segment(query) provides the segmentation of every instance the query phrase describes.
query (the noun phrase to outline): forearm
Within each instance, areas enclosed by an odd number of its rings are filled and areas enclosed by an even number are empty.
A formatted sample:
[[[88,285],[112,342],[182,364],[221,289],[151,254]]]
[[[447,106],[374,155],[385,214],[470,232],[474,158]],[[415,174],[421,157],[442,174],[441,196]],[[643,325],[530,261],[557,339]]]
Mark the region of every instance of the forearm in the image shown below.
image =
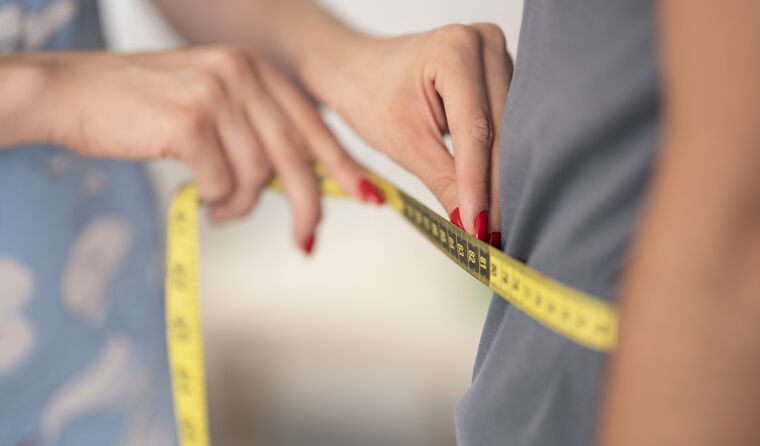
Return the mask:
[[[364,36],[352,29],[314,1],[308,0],[226,0],[215,2],[200,0],[154,0],[181,34],[191,42],[203,44],[226,42],[252,47],[268,56],[287,72],[311,89],[313,94],[322,95],[318,90],[322,90],[327,70],[342,62]]]
[[[760,76],[758,3],[750,1],[737,2],[731,9],[712,2],[668,0],[663,2],[664,99],[666,132],[648,206],[636,240],[621,297],[622,314],[620,344],[611,362],[601,436],[603,446],[644,445],[693,446],[723,444],[760,444],[760,389],[756,383],[760,372],[760,338],[756,327],[760,316],[760,160],[760,88],[756,82]]]
[[[746,186],[755,189],[751,195],[742,187],[714,180],[737,172],[718,165],[664,166],[662,179],[653,190],[654,198],[644,222],[628,271],[622,297],[621,339],[610,370],[601,443],[605,446],[646,445],[690,446],[724,444],[760,444],[760,388],[756,385],[760,371],[760,343],[756,326],[760,316],[760,219],[757,210],[760,203],[760,190],[756,181],[750,179],[759,160],[755,159],[745,167]],[[693,150],[721,150],[715,146],[702,146],[675,141],[670,144]]]

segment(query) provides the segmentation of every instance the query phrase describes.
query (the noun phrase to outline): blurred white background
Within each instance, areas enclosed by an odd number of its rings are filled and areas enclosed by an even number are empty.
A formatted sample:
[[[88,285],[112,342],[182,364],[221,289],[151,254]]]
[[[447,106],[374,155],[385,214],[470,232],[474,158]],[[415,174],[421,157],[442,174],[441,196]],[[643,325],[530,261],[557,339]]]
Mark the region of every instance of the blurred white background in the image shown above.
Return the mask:
[[[334,199],[326,200],[313,258],[306,259],[291,240],[289,209],[283,197],[268,191],[248,219],[222,227],[202,227],[202,288],[214,444],[279,445],[454,445],[453,415],[455,403],[467,388],[490,292],[447,260],[390,210]],[[522,10],[521,0],[383,0],[331,0],[326,2],[335,12],[360,28],[383,34],[424,30],[453,22],[492,21],[502,26],[514,55]],[[166,26],[148,0],[102,0],[103,15],[111,47],[124,51],[156,49],[181,45],[181,40]],[[441,211],[433,197],[417,180],[370,149],[330,112],[325,115],[341,141],[357,158],[433,208]],[[190,175],[175,163],[161,162],[150,166],[162,215],[172,192]]]

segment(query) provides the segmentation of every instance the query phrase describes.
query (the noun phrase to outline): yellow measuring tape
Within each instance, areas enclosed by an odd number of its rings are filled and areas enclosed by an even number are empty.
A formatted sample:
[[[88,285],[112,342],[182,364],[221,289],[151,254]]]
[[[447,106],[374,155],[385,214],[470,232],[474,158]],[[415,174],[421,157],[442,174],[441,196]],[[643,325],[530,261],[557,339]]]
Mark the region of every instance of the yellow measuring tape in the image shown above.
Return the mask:
[[[552,330],[586,347],[603,352],[612,350],[616,346],[618,320],[616,308],[610,303],[569,287],[548,277],[468,234],[376,174],[372,174],[371,179],[380,189],[387,203],[441,251],[464,270],[525,313]],[[196,186],[190,185],[181,190],[172,203],[168,223],[167,250],[166,306],[167,338],[177,427],[182,446],[208,446],[209,442],[198,284],[198,254],[199,250],[197,216],[198,200]],[[323,195],[347,196],[338,183],[318,164],[315,168]],[[282,188],[276,179],[271,185],[276,188]]]

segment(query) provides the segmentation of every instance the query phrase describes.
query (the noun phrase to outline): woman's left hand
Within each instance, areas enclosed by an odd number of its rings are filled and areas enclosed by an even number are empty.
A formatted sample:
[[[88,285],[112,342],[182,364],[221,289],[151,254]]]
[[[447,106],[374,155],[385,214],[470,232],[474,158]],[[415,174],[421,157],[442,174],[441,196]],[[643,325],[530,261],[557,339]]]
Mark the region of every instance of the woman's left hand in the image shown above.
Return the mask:
[[[319,98],[338,112],[369,144],[383,152],[421,179],[435,195],[452,219],[470,233],[499,247],[501,240],[488,239],[499,232],[498,162],[501,121],[513,67],[501,29],[493,24],[479,23],[471,25],[450,25],[424,33],[384,39],[355,35],[304,63],[300,72],[305,84]],[[449,132],[452,137],[454,156],[450,155],[443,138]]]

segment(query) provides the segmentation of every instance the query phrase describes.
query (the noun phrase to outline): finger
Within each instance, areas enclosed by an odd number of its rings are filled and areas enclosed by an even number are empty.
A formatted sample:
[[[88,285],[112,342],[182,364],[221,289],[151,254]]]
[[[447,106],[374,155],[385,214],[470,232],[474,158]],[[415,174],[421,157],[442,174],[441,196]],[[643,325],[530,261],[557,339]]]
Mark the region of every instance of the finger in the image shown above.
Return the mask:
[[[241,217],[247,214],[255,204],[271,176],[271,165],[255,132],[248,122],[243,109],[233,110],[231,106],[219,109],[219,126],[225,152],[233,168],[236,186],[234,192],[224,201],[214,206],[210,217],[217,221],[223,221]]]
[[[443,101],[454,150],[458,200],[460,205],[460,214],[465,229],[482,240],[486,239],[489,202],[489,186],[491,151],[494,138],[492,120],[480,53],[481,49],[479,37],[471,43],[463,46],[453,59],[438,71],[435,81],[435,87]]]
[[[231,169],[222,149],[222,145],[216,130],[211,122],[200,118],[187,117],[182,119],[191,123],[178,126],[177,144],[175,148],[170,148],[173,157],[188,165],[194,173],[198,183],[199,195],[199,200],[204,203],[209,204],[220,202],[226,199],[234,189],[234,183]]]
[[[435,136],[428,131],[421,129],[417,130],[411,129],[406,135],[401,137],[401,141],[409,141],[412,146],[418,149],[414,151],[400,151],[405,155],[404,159],[396,160],[398,162],[420,179],[442,205],[449,216],[459,215],[458,186],[456,172],[455,161],[439,136]],[[451,221],[462,227],[461,220],[451,217]]]
[[[317,160],[321,162],[332,176],[342,187],[346,192],[359,199],[368,203],[380,204],[384,203],[384,197],[378,188],[372,183],[366,170],[353,159],[341,146],[324,122],[316,108],[294,84],[280,74],[274,68],[264,65],[259,68],[262,78],[269,88],[270,93],[277,99],[281,106],[292,122],[297,122],[306,140],[307,147]]]
[[[492,145],[491,158],[490,184],[489,241],[494,247],[501,248],[500,207],[499,173],[502,120],[513,69],[512,59],[508,53],[505,37],[501,29],[496,25],[488,23],[476,23],[471,26],[480,32],[482,43],[482,54],[484,62],[484,73],[486,90],[488,97],[494,129],[494,140]]]
[[[294,236],[296,241],[308,255],[311,251],[314,240],[315,229],[321,216],[319,188],[302,138],[276,101],[265,90],[259,90],[255,95],[255,100],[251,100],[248,105],[249,120],[257,130],[269,158],[282,182],[285,193],[291,205],[294,216]]]
[[[215,205],[211,213],[212,220],[222,221],[240,217],[248,213],[255,203],[270,176],[271,166],[254,129],[248,121],[246,110],[240,102],[233,99],[233,86],[228,79],[221,78],[224,89],[224,97],[211,104],[216,114],[217,126],[223,146],[226,157],[229,161],[234,175],[235,189],[226,200]]]
[[[207,68],[203,73],[204,82],[200,82],[199,96],[204,103],[213,113],[223,150],[233,172],[235,185],[234,191],[222,202],[216,203],[211,212],[212,219],[219,221],[240,217],[249,212],[269,178],[271,171],[271,167],[254,128],[249,123],[245,104],[239,98],[238,92],[241,79],[246,80],[251,68],[243,53],[229,48],[220,47],[208,50],[204,49],[198,51],[199,56]]]

